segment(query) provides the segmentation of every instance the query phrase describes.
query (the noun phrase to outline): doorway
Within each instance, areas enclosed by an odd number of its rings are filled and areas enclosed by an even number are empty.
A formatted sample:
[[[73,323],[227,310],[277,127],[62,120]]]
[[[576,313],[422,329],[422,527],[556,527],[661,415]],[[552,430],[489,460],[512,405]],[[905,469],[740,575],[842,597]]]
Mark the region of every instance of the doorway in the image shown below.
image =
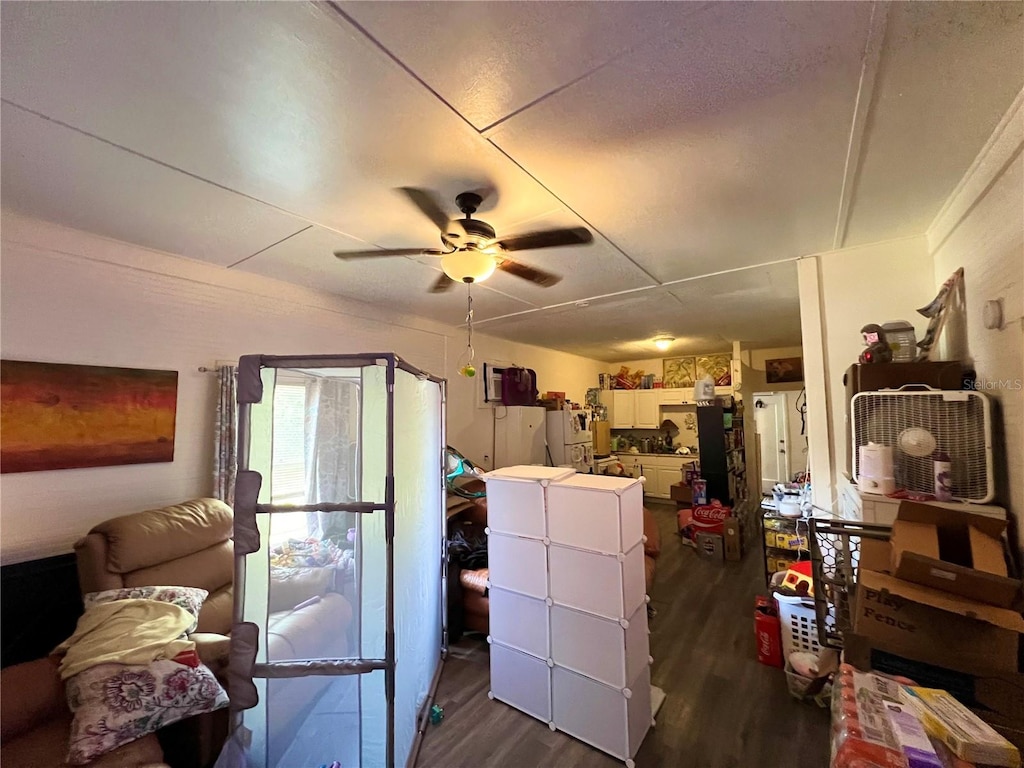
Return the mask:
[[[783,392],[754,393],[754,410],[756,430],[759,436],[761,460],[761,493],[769,493],[777,483],[787,483],[791,478],[789,435],[789,417],[787,399],[787,393]]]

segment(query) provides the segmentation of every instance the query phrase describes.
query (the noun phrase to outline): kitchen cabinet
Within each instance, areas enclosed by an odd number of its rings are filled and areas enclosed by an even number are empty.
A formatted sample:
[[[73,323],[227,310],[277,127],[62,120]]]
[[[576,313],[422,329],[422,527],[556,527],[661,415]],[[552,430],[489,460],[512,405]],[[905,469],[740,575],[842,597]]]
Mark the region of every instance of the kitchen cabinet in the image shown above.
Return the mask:
[[[634,428],[659,429],[661,424],[660,413],[660,390],[651,389],[635,391],[636,401],[634,423]]]
[[[659,401],[661,406],[686,405],[694,404],[692,388],[666,388],[654,391],[659,392]]]
[[[636,392],[632,390],[612,390],[612,411],[609,417],[612,429],[629,429],[635,427],[636,407]]]
[[[661,423],[660,404],[660,390],[611,390],[609,417],[612,429],[659,429]]]

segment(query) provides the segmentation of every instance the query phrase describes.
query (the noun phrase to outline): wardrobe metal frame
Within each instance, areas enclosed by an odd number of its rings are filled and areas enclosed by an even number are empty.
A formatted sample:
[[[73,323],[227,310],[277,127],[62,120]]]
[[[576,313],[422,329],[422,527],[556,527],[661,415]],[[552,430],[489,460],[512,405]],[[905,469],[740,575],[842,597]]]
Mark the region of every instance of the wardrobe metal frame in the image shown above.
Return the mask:
[[[442,516],[445,508],[447,381],[414,367],[393,353],[356,354],[292,356],[246,355],[238,360],[238,467],[235,503],[234,623],[229,676],[232,705],[232,731],[242,723],[241,711],[258,705],[258,693],[252,678],[283,678],[316,675],[359,675],[384,670],[387,713],[386,734],[386,765],[391,768],[395,766],[395,702],[396,670],[394,590],[395,484],[394,480],[395,382],[398,369],[439,385],[441,434],[438,449],[438,491]],[[256,515],[289,512],[333,512],[338,511],[362,514],[385,513],[385,564],[386,578],[385,657],[381,659],[326,659],[255,663],[260,627],[242,620],[245,590],[245,557],[260,550]],[[371,366],[386,366],[386,472],[384,502],[323,503],[300,505],[259,504],[258,499],[262,479],[259,473],[249,469],[251,407],[263,399],[262,369],[362,368]],[[416,732],[406,765],[414,766],[448,649],[447,612],[447,527],[441,519],[441,560],[438,571],[441,594],[441,638],[440,657],[426,698],[417,715]]]

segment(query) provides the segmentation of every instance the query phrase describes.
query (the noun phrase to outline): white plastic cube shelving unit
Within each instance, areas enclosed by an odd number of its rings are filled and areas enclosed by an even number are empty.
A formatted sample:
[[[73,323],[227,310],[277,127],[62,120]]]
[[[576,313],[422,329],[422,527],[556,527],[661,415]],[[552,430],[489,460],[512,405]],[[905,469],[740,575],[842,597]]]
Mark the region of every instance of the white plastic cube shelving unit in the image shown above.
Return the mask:
[[[643,543],[643,491],[639,479],[574,474],[562,468],[523,466],[503,468],[487,475],[490,590],[491,698],[505,702],[626,762],[629,767],[652,721],[649,643],[646,608]]]

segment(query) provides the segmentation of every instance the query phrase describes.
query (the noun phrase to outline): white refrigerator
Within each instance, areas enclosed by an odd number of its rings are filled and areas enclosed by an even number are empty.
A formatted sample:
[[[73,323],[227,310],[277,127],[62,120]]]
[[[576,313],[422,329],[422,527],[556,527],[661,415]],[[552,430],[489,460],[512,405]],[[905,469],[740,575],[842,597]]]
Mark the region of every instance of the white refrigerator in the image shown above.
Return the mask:
[[[550,452],[552,464],[556,466],[571,466],[579,473],[592,473],[594,466],[593,439],[589,412],[578,410],[547,411],[546,418],[546,431],[548,448]]]
[[[541,407],[515,406],[495,406],[494,411],[494,469],[519,465],[543,465],[548,464],[545,435],[545,409]]]

